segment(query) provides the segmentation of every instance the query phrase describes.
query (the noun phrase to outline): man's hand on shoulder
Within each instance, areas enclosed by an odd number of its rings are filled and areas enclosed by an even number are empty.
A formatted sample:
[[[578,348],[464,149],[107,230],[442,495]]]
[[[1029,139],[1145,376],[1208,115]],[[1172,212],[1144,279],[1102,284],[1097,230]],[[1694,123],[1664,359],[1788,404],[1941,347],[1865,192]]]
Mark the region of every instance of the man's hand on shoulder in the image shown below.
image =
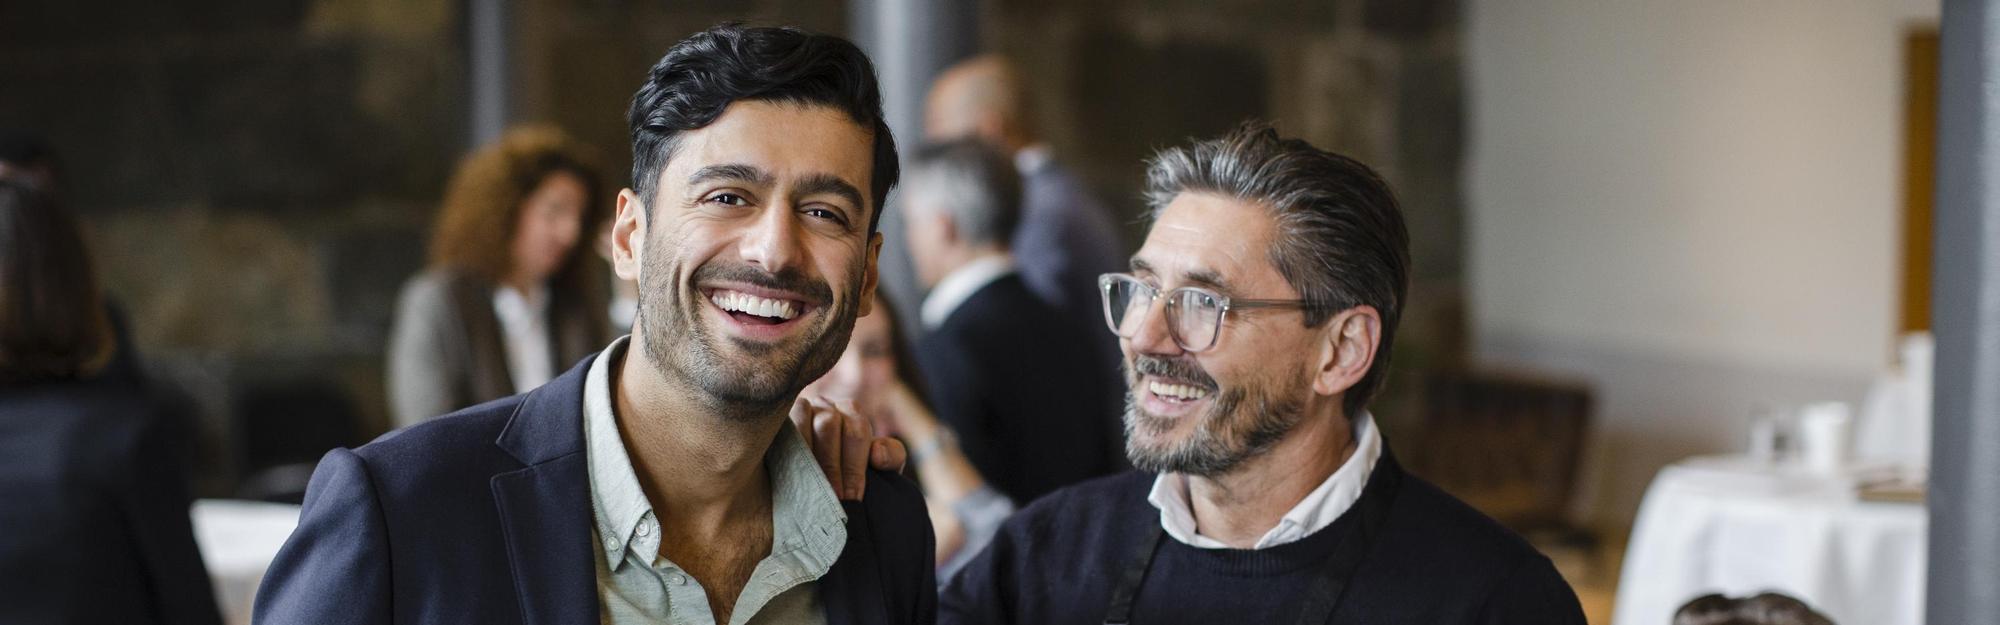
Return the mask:
[[[851,403],[830,401],[823,398],[801,396],[794,403],[789,415],[841,499],[858,501],[863,498],[868,468],[899,473],[907,461],[907,451],[901,442],[891,437],[877,437],[871,420],[854,409]]]

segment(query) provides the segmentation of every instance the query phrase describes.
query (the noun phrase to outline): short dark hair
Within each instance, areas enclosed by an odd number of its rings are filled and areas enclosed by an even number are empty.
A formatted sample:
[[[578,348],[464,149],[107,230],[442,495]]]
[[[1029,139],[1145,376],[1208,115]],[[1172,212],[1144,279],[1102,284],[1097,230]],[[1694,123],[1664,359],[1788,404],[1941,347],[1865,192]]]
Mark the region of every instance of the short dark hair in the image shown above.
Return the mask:
[[[861,49],[843,38],[786,27],[751,27],[726,22],[675,43],[651,69],[647,80],[634,95],[628,114],[633,146],[633,184],[650,212],[660,172],[676,150],[680,133],[705,127],[715,121],[731,103],[747,100],[823,106],[841,110],[862,127],[871,129],[874,139],[871,193],[874,203],[869,232],[876,231],[887,195],[898,179],[899,165],[893,138],[883,115],[881,98],[873,65]]]
[[[1718,594],[1705,595],[1691,600],[1677,611],[1672,620],[1672,625],[1834,625],[1830,619],[1796,598],[1773,592],[1766,592],[1751,597],[1733,598]]]
[[[1390,351],[1408,290],[1409,238],[1399,203],[1385,181],[1367,165],[1348,157],[1319,149],[1302,140],[1281,138],[1267,125],[1249,121],[1221,137],[1163,150],[1149,161],[1146,194],[1152,220],[1182,192],[1207,192],[1259,204],[1269,209],[1276,222],[1277,239],[1267,254],[1277,270],[1312,306],[1305,313],[1307,327],[1319,326],[1340,311],[1363,305],[1375,307],[1382,319],[1381,340],[1369,371],[1348,392],[1343,405],[1350,417],[1359,412],[1379,389],[1387,374]]]
[[[903,204],[907,207],[913,194],[921,194],[944,203],[941,209],[950,215],[961,236],[972,244],[996,244],[1003,248],[1007,247],[1020,222],[1022,189],[1020,176],[1012,161],[985,142],[969,137],[924,145],[916,151],[910,165]]]
[[[99,285],[73,215],[55,204],[51,198],[20,181],[0,179],[0,384],[87,377],[100,371],[112,358],[115,341]]]

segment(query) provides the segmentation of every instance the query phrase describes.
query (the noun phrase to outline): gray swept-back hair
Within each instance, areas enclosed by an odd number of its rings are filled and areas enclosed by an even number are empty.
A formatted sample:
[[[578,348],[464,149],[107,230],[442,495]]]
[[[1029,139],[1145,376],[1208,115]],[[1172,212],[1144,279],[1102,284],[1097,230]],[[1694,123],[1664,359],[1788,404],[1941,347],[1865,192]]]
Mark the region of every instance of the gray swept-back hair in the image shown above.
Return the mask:
[[[1267,125],[1249,121],[1221,137],[1163,150],[1148,161],[1146,197],[1152,221],[1177,196],[1186,192],[1210,193],[1258,204],[1269,210],[1276,223],[1276,240],[1267,254],[1274,268],[1313,306],[1304,313],[1307,327],[1316,327],[1341,311],[1363,305],[1375,307],[1382,319],[1381,340],[1368,373],[1348,392],[1343,405],[1350,416],[1357,414],[1380,388],[1388,370],[1389,354],[1408,291],[1409,238],[1399,203],[1383,179],[1369,167],[1351,158],[1315,148],[1303,140],[1281,138]]]
[[[966,138],[933,143],[920,147],[910,161],[905,178],[906,192],[913,197],[920,196],[932,202],[931,210],[941,210],[949,215],[961,238],[974,245],[995,244],[1006,248],[1021,219],[1022,183],[1014,163],[991,146],[976,139]]]

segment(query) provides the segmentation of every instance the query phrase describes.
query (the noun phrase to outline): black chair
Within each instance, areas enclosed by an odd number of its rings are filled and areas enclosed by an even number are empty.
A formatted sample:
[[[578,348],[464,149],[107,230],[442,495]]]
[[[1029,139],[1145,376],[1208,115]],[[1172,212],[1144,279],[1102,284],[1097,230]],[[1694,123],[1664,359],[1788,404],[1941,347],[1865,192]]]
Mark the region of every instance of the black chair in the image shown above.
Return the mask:
[[[357,445],[359,440],[358,410],[345,390],[320,381],[287,381],[247,385],[236,397],[233,406],[241,477],[236,494],[238,498],[291,503],[300,503],[312,471],[321,456],[333,448]]]
[[[1533,537],[1551,537],[1565,544],[1595,551],[1595,537],[1567,520],[1594,404],[1589,386],[1580,383],[1522,374],[1485,371],[1447,371],[1426,375],[1420,415],[1421,441],[1412,457],[1413,470],[1442,488],[1518,532]]]

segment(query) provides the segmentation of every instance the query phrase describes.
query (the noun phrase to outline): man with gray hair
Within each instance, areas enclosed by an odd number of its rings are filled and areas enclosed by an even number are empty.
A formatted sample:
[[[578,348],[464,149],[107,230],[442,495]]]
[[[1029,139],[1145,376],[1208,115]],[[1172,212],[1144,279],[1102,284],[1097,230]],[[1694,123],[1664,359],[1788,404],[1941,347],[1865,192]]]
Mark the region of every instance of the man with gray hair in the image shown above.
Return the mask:
[[[923,147],[908,166],[903,199],[908,240],[918,277],[930,291],[919,310],[924,332],[916,346],[916,358],[925,374],[929,400],[976,468],[999,492],[1024,504],[1058,488],[1118,470],[1114,370],[1093,365],[1085,331],[1032,293],[1015,268],[1008,243],[1020,220],[1021,187],[1018,174],[1002,155],[977,140],[964,139]],[[938,440],[910,441],[913,455],[920,457],[953,440],[946,434]]]
[[[1386,376],[1388,356],[1407,291],[1408,235],[1396,201],[1386,184],[1366,165],[1249,124],[1220,138],[1164,151],[1151,161],[1147,181],[1152,225],[1128,272],[1100,277],[1106,323],[1120,340],[1129,387],[1126,453],[1138,470],[1060,490],[1018,513],[949,586],[941,599],[942,623],[1584,623],[1578,600],[1546,557],[1510,531],[1399,467],[1365,407]]]

